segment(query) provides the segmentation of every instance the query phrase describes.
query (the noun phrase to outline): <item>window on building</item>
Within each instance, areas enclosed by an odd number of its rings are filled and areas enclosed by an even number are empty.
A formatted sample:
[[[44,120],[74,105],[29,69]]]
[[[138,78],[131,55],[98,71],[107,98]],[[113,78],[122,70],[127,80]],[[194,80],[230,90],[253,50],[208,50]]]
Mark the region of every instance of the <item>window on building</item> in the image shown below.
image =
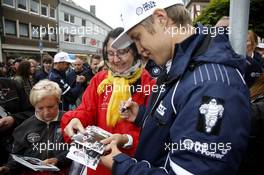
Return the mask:
[[[43,4],[41,6],[41,15],[46,16],[48,16],[48,6]]]
[[[5,34],[8,35],[16,35],[17,31],[16,33],[16,22],[14,21],[9,20],[5,20]]]
[[[82,37],[82,44],[86,44],[86,37]]]
[[[30,3],[30,10],[31,12],[39,14],[39,0],[31,0]]]
[[[74,16],[72,15],[70,15],[70,22],[73,23],[74,23]]]
[[[65,42],[69,42],[70,40],[70,35],[68,34],[64,34],[64,40]]]
[[[65,13],[64,14],[64,21],[69,22],[69,14]]]
[[[51,41],[55,41],[56,43],[57,39],[57,36],[55,32],[51,34]]]
[[[73,35],[68,34],[64,34],[64,40],[65,42],[69,42],[74,43],[75,41],[75,36]]]
[[[29,29],[28,24],[20,23],[19,24],[19,33],[20,37],[29,37]]]
[[[14,7],[14,0],[3,0],[3,4],[5,5]]]
[[[48,34],[47,27],[42,26],[40,30],[41,30],[41,34],[42,40],[48,40],[49,38]]]
[[[40,35],[39,26],[31,25],[31,34],[32,38],[39,39],[40,37]]]
[[[64,13],[64,21],[74,23],[74,16],[67,13]]]
[[[84,19],[82,19],[82,26],[86,26],[86,20]]]
[[[75,42],[75,36],[74,35],[70,35],[70,42]]]
[[[55,8],[52,8],[51,6],[50,11],[50,17],[55,19],[56,15],[55,16],[56,12],[55,14]]]
[[[17,0],[17,6],[18,8],[23,10],[27,10],[27,0]]]

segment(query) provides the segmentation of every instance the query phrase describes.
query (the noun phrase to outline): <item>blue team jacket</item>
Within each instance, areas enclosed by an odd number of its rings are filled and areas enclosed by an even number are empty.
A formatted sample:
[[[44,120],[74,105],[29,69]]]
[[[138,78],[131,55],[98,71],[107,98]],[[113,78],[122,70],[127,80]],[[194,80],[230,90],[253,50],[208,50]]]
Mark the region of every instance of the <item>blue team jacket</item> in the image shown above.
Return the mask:
[[[60,106],[60,109],[64,111],[68,111],[69,109],[69,105],[71,104],[75,104],[75,102],[82,90],[81,83],[75,83],[77,84],[73,87],[70,86],[66,80],[66,76],[65,72],[62,72],[57,70],[53,68],[50,72],[48,76],[48,79],[57,83],[59,83],[58,84],[62,91],[62,106]]]
[[[201,34],[197,34],[190,37],[181,43],[176,45],[173,60],[165,81],[163,89],[157,94],[152,95],[152,99],[143,117],[139,115],[136,121],[142,124],[142,130],[135,158],[131,158],[124,154],[120,154],[114,157],[113,174],[120,175],[157,175],[168,174],[187,175],[191,174],[206,175],[226,175],[235,174],[246,150],[250,129],[250,102],[248,89],[242,76],[246,62],[246,59],[236,54],[231,47],[227,37],[224,35],[218,35],[214,38],[212,38],[207,50],[202,54],[194,56],[196,51],[205,39],[205,35]]]

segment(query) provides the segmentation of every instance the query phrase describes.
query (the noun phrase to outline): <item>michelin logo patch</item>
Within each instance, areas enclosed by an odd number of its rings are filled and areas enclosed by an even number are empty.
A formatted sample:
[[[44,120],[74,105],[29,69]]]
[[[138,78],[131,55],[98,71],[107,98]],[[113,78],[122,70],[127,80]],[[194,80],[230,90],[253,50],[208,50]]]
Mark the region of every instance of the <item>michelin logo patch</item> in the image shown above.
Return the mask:
[[[223,115],[224,109],[224,101],[221,99],[212,97],[204,96],[201,104],[199,107],[199,117],[197,125],[197,130],[201,132],[213,135],[219,135],[219,131],[220,132]]]

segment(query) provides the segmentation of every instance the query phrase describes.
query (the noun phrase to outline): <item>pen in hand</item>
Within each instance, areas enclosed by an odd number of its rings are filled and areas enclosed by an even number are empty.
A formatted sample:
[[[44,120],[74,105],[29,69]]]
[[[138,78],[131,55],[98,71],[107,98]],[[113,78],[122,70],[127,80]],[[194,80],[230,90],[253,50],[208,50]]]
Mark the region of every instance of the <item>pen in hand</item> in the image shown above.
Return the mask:
[[[121,113],[124,113],[127,109],[128,111],[128,107],[124,104],[126,104],[125,102],[121,109]],[[131,96],[127,101],[132,101],[132,100]]]

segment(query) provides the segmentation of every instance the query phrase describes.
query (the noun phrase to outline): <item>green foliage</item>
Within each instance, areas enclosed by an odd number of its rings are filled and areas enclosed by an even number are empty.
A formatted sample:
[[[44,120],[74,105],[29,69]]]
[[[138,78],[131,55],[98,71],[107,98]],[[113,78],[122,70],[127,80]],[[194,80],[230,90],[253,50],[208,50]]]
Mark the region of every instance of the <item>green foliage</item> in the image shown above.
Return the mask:
[[[211,1],[207,7],[203,10],[201,14],[194,22],[195,23],[199,22],[205,25],[207,25],[211,26],[215,25],[218,20],[223,16],[229,16],[229,5],[230,1],[228,0],[211,0]]]
[[[198,22],[199,22],[205,25],[212,26],[216,24],[219,19],[223,16],[229,16],[230,0],[211,0],[211,1],[207,7],[202,11],[200,16],[194,21],[194,25]],[[258,36],[264,38],[264,16],[262,10],[263,12],[264,6],[264,0],[250,0],[250,8],[249,25],[249,29],[251,29],[256,32]]]

